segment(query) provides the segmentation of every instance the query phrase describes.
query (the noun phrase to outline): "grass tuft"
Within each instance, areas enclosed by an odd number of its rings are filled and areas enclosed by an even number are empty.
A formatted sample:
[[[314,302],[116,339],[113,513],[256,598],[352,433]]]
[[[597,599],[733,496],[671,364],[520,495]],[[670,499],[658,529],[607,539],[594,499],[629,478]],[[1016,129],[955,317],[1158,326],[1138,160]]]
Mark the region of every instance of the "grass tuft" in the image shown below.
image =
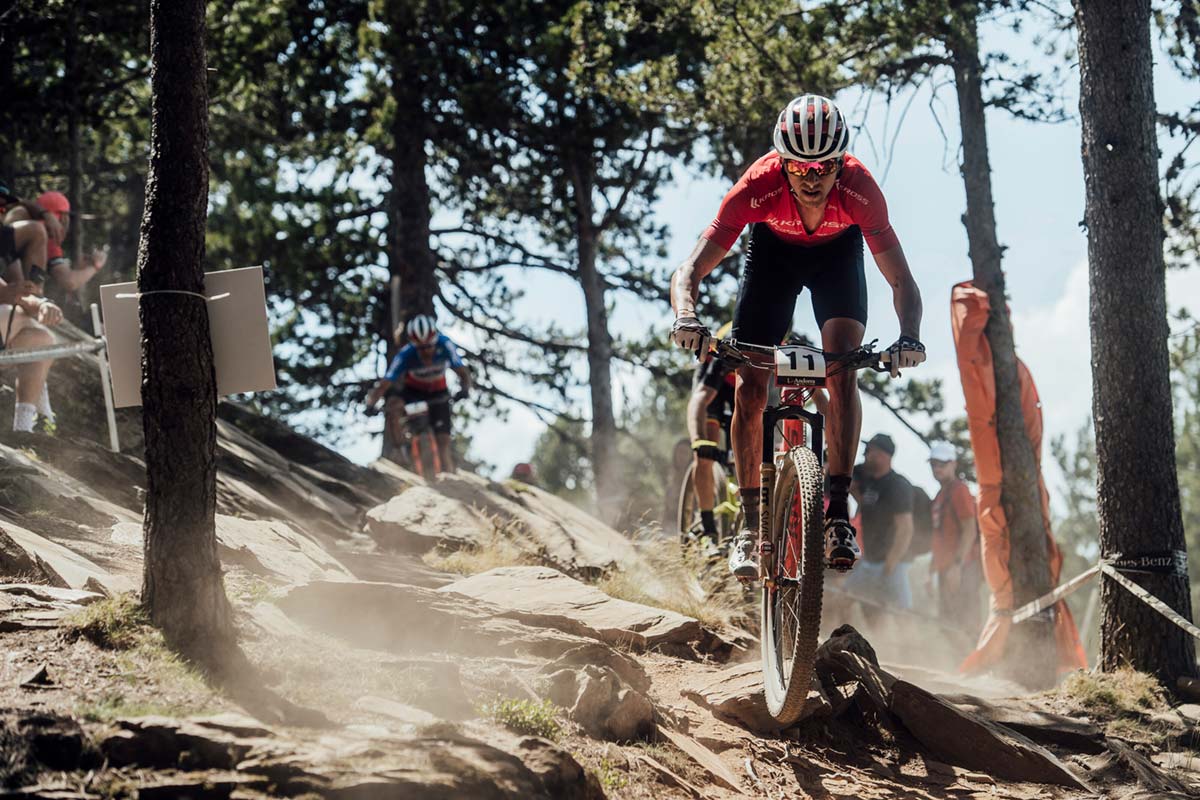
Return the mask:
[[[1111,717],[1126,715],[1139,715],[1151,712],[1168,710],[1168,704],[1162,687],[1154,677],[1128,668],[1124,668],[1110,673],[1080,671],[1073,673],[1067,677],[1057,691],[1064,698],[1079,704],[1083,709],[1096,716]]]
[[[144,608],[133,593],[122,593],[90,605],[78,612],[67,617],[64,621],[64,631],[69,638],[85,638],[103,649],[126,650],[139,646],[146,637],[149,620]]]
[[[562,728],[557,719],[555,705],[547,700],[538,702],[522,699],[508,698],[504,699],[498,698],[494,701],[483,705],[480,709],[482,715],[516,733],[554,740],[561,734]]]
[[[535,565],[542,562],[531,553],[517,545],[516,541],[524,539],[520,523],[514,520],[504,521],[494,518],[492,522],[492,530],[487,539],[480,543],[467,545],[459,549],[448,551],[438,548],[422,556],[425,563],[435,569],[467,576],[479,574],[498,567]]]
[[[74,709],[74,715],[90,722],[109,723],[122,718],[150,716],[182,717],[212,712],[211,707],[201,703],[183,701],[179,702],[153,702],[130,697],[121,692],[112,691],[102,695],[94,701],[77,704]]]
[[[715,564],[694,547],[684,547],[676,540],[664,537],[653,541],[651,546],[643,549],[643,558],[637,565],[607,573],[596,582],[596,587],[612,597],[672,611],[691,617],[710,627],[717,628],[744,625],[748,609],[742,588],[724,567],[723,560]]]
[[[602,758],[597,766],[593,771],[605,792],[613,792],[627,787],[629,783],[629,776],[613,762],[606,758]]]

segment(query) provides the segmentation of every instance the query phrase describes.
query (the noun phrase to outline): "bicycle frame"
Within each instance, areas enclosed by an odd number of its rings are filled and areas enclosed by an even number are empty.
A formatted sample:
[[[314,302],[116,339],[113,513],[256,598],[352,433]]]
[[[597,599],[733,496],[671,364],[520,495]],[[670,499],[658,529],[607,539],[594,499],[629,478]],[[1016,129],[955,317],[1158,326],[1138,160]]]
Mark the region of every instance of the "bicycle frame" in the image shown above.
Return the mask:
[[[759,566],[760,578],[768,588],[774,586],[775,578],[773,571],[775,563],[773,556],[771,499],[774,493],[776,473],[774,439],[776,425],[780,422],[794,420],[808,425],[812,432],[811,449],[816,456],[819,465],[823,466],[823,452],[824,418],[819,412],[806,410],[802,405],[782,404],[775,406],[768,406],[762,414],[762,461],[760,465],[759,528]]]

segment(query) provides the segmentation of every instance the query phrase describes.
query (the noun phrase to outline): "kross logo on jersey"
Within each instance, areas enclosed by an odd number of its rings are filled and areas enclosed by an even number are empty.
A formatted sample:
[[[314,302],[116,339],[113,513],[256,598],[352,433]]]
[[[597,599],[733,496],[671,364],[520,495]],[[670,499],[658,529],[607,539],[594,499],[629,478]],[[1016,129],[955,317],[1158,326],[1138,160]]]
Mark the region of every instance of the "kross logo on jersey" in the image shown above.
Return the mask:
[[[783,187],[779,187],[774,190],[761,197],[753,198],[750,199],[750,205],[752,209],[757,209],[767,201],[781,192]]]
[[[839,181],[836,185],[839,190],[844,194],[849,196],[857,201],[864,206],[869,205],[869,201],[866,197],[850,188]]]

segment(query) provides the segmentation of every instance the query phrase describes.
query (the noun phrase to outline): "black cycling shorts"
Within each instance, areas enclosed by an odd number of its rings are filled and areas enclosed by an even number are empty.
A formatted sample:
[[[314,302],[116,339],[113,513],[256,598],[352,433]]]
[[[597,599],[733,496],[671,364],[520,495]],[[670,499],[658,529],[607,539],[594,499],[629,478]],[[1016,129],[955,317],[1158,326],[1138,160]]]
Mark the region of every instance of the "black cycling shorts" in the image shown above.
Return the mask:
[[[401,396],[406,404],[424,401],[429,403],[429,420],[431,429],[436,433],[450,434],[451,430],[451,413],[448,390],[442,390],[428,391],[412,387],[406,386],[401,389]]]
[[[709,419],[720,421],[725,417],[732,414],[734,403],[734,387],[727,381],[726,377],[731,370],[721,359],[711,357],[695,368],[693,379],[693,387],[703,385],[717,392],[716,396],[710,401],[706,408],[706,412]]]
[[[852,226],[835,239],[819,245],[805,246],[789,243],[779,238],[764,223],[754,223],[752,229],[733,319],[732,337],[751,344],[778,345],[791,328],[796,300],[803,289],[809,288],[814,312],[819,328],[831,318],[852,318],[865,325],[867,321],[867,297],[862,234],[859,226]]]

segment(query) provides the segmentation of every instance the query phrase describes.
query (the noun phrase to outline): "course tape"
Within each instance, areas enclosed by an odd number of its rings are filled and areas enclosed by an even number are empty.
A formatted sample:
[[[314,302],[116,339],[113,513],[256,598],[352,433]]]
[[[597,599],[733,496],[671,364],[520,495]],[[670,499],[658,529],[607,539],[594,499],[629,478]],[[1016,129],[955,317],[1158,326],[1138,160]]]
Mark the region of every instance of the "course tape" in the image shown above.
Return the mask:
[[[96,352],[103,348],[103,341],[98,341],[73,344],[57,345],[39,348],[28,348],[5,350],[0,353],[0,365],[6,365],[21,364],[67,357],[79,354]]]
[[[1099,565],[1093,565],[1092,567],[1061,586],[1029,603],[1012,613],[1012,620],[1014,624],[1022,622],[1051,607],[1064,598],[1076,591],[1088,582],[1099,572]]]
[[[1104,573],[1145,603],[1188,633],[1194,638],[1200,639],[1200,629],[1172,609],[1165,603],[1128,578],[1121,574],[1110,564],[1102,562],[1099,566]]]
[[[1119,564],[1129,562],[1128,558],[1118,558],[1098,563],[1053,591],[1025,605],[1011,614],[1014,624],[1026,621],[1054,605],[1086,584],[1098,573],[1102,573],[1115,581],[1133,595],[1195,638],[1200,639],[1200,628],[1187,620],[1162,601],[1121,573],[1125,571],[1177,575],[1175,555],[1168,555],[1169,562],[1151,554],[1150,558],[1159,560],[1154,566],[1169,568],[1124,570]],[[1142,559],[1148,556],[1138,556]]]

